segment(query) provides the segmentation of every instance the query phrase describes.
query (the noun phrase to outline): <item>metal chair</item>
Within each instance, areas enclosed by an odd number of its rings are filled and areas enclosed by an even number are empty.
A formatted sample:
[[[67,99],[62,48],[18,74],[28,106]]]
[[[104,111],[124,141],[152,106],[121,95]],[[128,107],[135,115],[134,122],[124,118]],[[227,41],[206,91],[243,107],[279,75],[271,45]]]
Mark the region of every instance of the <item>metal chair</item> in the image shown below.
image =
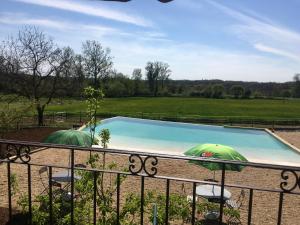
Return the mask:
[[[236,201],[232,199],[226,200],[225,204],[226,204],[227,207],[233,209],[237,209],[237,210],[241,208],[243,204],[245,197],[245,191],[246,190],[242,189],[240,194],[237,200]]]
[[[42,166],[39,170],[39,177],[42,184],[44,188],[44,190],[40,193],[42,194],[48,190],[49,188],[49,176],[48,167],[46,166]],[[60,189],[62,188],[61,184],[52,180],[51,183],[53,187],[56,187]],[[46,173],[47,173],[47,182],[44,182],[42,175],[42,174]]]
[[[245,198],[245,191],[246,190],[242,189],[240,194],[237,200],[236,201],[232,199],[227,200],[225,203],[228,208],[235,210],[239,210],[243,205]],[[228,224],[233,225],[237,225],[241,224],[240,218],[234,217],[233,216],[228,218]]]

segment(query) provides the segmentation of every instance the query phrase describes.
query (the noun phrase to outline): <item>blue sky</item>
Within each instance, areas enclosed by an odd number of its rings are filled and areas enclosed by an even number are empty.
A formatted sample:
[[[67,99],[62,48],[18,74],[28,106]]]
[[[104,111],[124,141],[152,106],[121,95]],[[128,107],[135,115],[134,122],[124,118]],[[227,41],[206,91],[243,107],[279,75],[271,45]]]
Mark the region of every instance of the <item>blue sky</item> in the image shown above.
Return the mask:
[[[172,79],[212,79],[258,81],[273,81],[280,82],[292,80],[293,75],[300,72],[300,16],[299,12],[300,0],[291,0],[287,1],[277,0],[176,0],[167,4],[162,4],[155,0],[133,0],[128,3],[123,3],[81,0],[1,0],[0,15],[0,39],[2,40],[8,36],[16,34],[19,29],[26,25],[33,25],[38,26],[48,34],[53,37],[59,46],[70,46],[80,53],[82,41],[89,39],[99,41],[106,47],[110,47],[114,60],[114,67],[121,72],[130,75],[134,68],[144,68],[147,61],[159,60],[169,63],[173,72]]]

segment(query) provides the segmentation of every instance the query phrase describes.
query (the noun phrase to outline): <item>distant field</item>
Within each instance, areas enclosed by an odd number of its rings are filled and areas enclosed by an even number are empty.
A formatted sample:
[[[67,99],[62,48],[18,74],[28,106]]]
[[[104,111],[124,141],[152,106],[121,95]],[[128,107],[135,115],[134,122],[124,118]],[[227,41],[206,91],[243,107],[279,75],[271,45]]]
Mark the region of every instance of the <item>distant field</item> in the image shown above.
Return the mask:
[[[223,99],[186,98],[165,97],[161,98],[121,98],[105,99],[99,112],[102,113],[108,113],[122,115],[141,115],[141,113],[162,116],[177,117],[192,117],[215,118],[250,118],[273,119],[300,119],[300,100],[267,100],[263,99],[247,100]],[[46,108],[46,112],[60,112],[77,113],[86,111],[86,104],[84,101],[68,99],[59,100],[55,98],[50,105]],[[16,106],[27,104],[26,100],[23,99],[13,105]],[[5,107],[7,106],[0,102],[0,107]]]
[[[182,98],[169,98],[165,97],[163,98],[123,98],[105,99],[100,110],[101,113],[126,114],[138,114],[142,113],[149,114],[159,114],[165,116],[197,117],[216,118],[253,118],[276,119],[300,119],[300,100],[245,100],[223,99]],[[86,105],[84,101],[74,100],[65,100],[58,104],[54,102],[46,109],[50,112],[60,112],[62,111],[71,113],[82,112],[86,112]]]

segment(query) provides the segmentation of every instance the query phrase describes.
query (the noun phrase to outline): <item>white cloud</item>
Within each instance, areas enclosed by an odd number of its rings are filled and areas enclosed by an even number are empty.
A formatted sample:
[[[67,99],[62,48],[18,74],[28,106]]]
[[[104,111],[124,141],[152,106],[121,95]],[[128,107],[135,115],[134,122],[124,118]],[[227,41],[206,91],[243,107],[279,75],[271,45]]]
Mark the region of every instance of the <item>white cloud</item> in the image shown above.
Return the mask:
[[[82,2],[83,1],[55,0],[14,0],[16,1],[25,3],[38,5],[48,7],[74,12],[108,19],[132,24],[145,27],[152,26],[152,22],[138,16],[123,12],[106,8],[104,6],[92,1],[88,1]]]
[[[41,27],[44,29],[49,28],[58,30],[63,33],[70,34],[70,37],[74,38],[74,35],[71,34],[72,32],[81,35],[86,33],[91,37],[89,38],[99,39],[100,37],[109,36],[112,38],[116,38],[120,37],[124,39],[132,40],[136,40],[138,42],[172,42],[167,37],[165,33],[153,30],[151,31],[140,31],[128,32],[121,30],[117,28],[105,26],[97,24],[93,24],[89,23],[88,24],[76,21],[70,21],[62,19],[42,18],[37,18],[31,17],[27,14],[5,13],[0,13],[0,24],[14,25],[18,26],[23,25],[29,25]]]
[[[33,25],[47,27],[59,29],[63,29],[67,27],[66,26],[64,23],[56,21],[45,19],[34,19],[23,17],[20,18],[19,16],[11,14],[2,14],[4,13],[0,14],[0,23],[4,24],[13,25]]]
[[[80,23],[72,21],[72,22],[64,20],[57,20],[49,18],[29,18],[29,16],[25,14],[2,13],[0,13],[0,23],[4,24],[21,26],[19,25],[31,25],[46,28],[58,29],[58,30],[66,32],[69,30],[70,31],[78,31],[85,32],[87,31],[92,32],[98,35],[108,35],[119,32],[119,30],[114,28],[104,26],[96,24],[88,24]]]
[[[300,55],[289,53],[291,52],[287,52],[281,49],[276,48],[264,45],[265,44],[263,44],[258,43],[254,45],[255,48],[261,51],[274,54],[281,56],[287,57],[293,60],[300,62]]]
[[[208,4],[209,3],[227,15],[235,19],[239,23],[231,26],[231,30],[241,38],[249,42],[256,49],[260,51],[267,52],[271,53],[275,55],[288,58],[299,62],[299,57],[294,56],[299,55],[300,49],[300,33],[299,33],[288,28],[274,23],[270,19],[248,10],[248,12],[254,16],[250,16],[245,13],[238,11],[223,5],[214,1],[207,0]],[[270,47],[268,46],[280,46],[280,50]],[[258,46],[257,43],[261,43]]]

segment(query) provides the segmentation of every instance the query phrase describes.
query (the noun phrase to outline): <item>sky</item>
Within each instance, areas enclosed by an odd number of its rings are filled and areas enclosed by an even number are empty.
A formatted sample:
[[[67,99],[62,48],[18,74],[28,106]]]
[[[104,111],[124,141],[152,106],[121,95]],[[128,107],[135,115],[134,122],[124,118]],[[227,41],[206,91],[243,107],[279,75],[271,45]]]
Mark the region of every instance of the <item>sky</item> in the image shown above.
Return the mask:
[[[192,80],[213,79],[271,82],[280,82],[291,81],[295,73],[300,73],[300,16],[299,12],[300,0],[292,0],[286,1],[276,0],[176,0],[165,5],[155,0],[136,0],[126,3],[91,0],[0,0],[0,41],[11,35],[16,35],[19,29],[27,25],[37,26],[54,39],[59,47],[70,46],[79,54],[84,40],[97,40],[105,47],[109,47],[113,56],[114,68],[118,71],[131,76],[133,68],[145,68],[147,61],[162,61],[168,63],[172,71],[171,79],[188,79]]]

